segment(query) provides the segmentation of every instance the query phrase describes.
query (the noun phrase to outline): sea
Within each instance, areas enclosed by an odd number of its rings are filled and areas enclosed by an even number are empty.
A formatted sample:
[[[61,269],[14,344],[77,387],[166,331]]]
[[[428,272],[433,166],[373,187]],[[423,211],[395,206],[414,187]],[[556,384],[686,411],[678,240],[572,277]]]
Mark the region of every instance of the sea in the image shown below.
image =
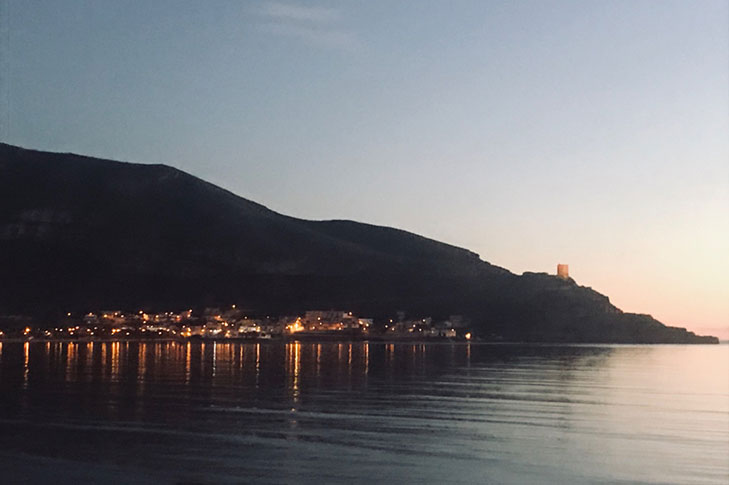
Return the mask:
[[[0,342],[0,483],[135,483],[205,484],[250,483],[716,484],[729,484],[729,345],[546,345],[398,342],[211,342],[194,341],[44,342]]]

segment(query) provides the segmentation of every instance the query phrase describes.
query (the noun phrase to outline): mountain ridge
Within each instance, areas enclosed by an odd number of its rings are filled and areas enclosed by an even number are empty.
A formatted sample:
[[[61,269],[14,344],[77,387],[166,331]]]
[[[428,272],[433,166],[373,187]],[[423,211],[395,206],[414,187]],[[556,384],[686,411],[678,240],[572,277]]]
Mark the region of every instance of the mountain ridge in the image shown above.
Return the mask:
[[[6,290],[0,294],[0,313],[29,311],[51,316],[72,307],[82,310],[104,307],[184,307],[239,302],[256,311],[284,313],[316,308],[346,308],[380,317],[402,310],[414,315],[466,314],[483,334],[506,339],[543,341],[696,342],[705,340],[684,330],[666,327],[650,317],[623,313],[597,292],[551,275],[525,272],[521,277],[485,261],[472,251],[395,228],[336,219],[312,221],[284,215],[168,165],[119,162],[73,154],[36,151],[0,143],[0,269],[0,283]]]

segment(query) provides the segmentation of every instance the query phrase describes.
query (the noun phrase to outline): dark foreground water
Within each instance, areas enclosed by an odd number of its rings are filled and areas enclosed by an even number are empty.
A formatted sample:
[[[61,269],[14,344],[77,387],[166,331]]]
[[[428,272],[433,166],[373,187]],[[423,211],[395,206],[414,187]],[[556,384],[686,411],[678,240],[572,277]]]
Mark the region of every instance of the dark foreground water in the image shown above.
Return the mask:
[[[355,482],[502,483],[729,483],[729,346],[531,346],[460,344],[312,343],[29,343],[3,343],[0,348],[0,483],[124,483]]]

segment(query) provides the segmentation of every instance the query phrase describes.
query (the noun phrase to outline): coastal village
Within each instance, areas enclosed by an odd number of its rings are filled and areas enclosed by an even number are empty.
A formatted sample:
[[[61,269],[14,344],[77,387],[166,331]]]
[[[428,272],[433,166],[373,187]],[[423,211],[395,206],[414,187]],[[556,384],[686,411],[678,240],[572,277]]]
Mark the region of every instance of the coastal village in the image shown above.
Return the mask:
[[[399,312],[391,318],[375,322],[373,318],[362,318],[349,311],[327,310],[311,310],[299,315],[254,317],[233,305],[227,308],[206,308],[199,314],[190,309],[180,312],[148,313],[143,310],[132,312],[109,310],[75,315],[69,312],[54,326],[34,326],[29,322],[25,325],[11,325],[14,330],[0,329],[0,339],[18,338],[27,339],[157,339],[164,338],[187,339],[367,339],[407,340],[411,339],[470,340],[472,336],[468,320],[459,315],[453,315],[445,319],[437,321],[430,317],[422,318],[407,318],[405,312]]]
[[[206,308],[198,313],[190,309],[180,312],[153,313],[142,310],[134,311],[108,310],[78,314],[69,312],[53,326],[35,326],[30,318],[18,316],[0,316],[0,324],[5,324],[5,329],[0,325],[0,339],[68,339],[72,340],[87,339],[241,339],[358,340],[472,340],[474,335],[470,328],[470,321],[462,315],[452,315],[445,319],[437,320],[431,317],[411,318],[401,310],[391,317],[379,320],[361,317],[350,311],[332,310],[309,310],[302,314],[274,317],[268,316],[260,317],[233,304],[226,308]],[[568,264],[558,264],[556,277],[569,280]],[[491,340],[498,339],[491,335]]]

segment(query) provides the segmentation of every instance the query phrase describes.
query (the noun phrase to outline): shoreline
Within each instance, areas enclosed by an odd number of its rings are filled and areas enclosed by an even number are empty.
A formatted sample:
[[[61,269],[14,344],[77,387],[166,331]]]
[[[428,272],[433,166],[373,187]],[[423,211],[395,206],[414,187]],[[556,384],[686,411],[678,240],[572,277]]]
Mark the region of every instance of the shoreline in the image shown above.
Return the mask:
[[[76,343],[167,343],[171,342],[184,343],[286,343],[294,342],[307,343],[363,343],[408,344],[421,343],[434,344],[463,344],[503,346],[627,346],[656,346],[660,345],[683,346],[708,345],[729,345],[729,340],[721,340],[717,342],[699,342],[687,343],[665,342],[648,343],[634,342],[572,342],[550,341],[539,342],[535,341],[499,341],[455,339],[416,339],[404,338],[400,339],[366,338],[317,338],[313,337],[299,338],[291,338],[287,337],[275,338],[173,338],[97,338],[81,339],[37,338],[30,339],[18,338],[0,338],[0,345],[4,343]]]

